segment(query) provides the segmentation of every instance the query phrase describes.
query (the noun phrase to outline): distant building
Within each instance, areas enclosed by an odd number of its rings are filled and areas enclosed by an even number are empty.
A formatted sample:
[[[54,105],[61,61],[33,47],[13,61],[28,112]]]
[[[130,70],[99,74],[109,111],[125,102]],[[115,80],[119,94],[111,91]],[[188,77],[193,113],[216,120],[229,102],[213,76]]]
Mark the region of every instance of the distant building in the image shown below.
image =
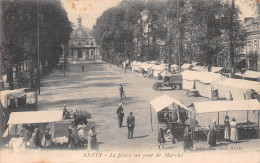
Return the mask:
[[[246,45],[244,49],[244,54],[246,54],[246,60],[247,68],[251,70],[258,71],[260,71],[260,16],[259,16],[255,18],[245,18],[244,23],[244,25],[247,30],[247,36],[248,34]]]
[[[74,30],[72,32],[70,36],[69,45],[69,52],[68,61],[83,60],[94,60],[98,53],[97,46],[94,38],[90,29],[83,26],[82,25],[82,18],[79,16],[77,20],[78,20],[78,27]]]

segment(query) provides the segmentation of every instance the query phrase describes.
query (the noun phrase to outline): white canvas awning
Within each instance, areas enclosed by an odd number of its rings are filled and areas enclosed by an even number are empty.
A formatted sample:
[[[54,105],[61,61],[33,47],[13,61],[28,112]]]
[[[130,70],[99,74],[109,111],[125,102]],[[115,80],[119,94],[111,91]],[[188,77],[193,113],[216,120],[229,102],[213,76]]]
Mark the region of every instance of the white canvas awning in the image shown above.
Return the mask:
[[[190,64],[186,64],[186,63],[182,65],[181,68],[184,69],[188,69],[193,66]]]
[[[256,79],[260,79],[260,72],[253,71],[247,70],[246,72],[242,74],[242,77],[251,78]]]
[[[20,124],[37,123],[44,123],[55,122],[62,121],[63,117],[63,111],[31,111],[29,112],[12,112],[9,119],[8,124]]]
[[[219,81],[223,81],[226,78],[220,74],[215,73],[211,72],[204,72],[190,71],[186,71],[182,73],[184,81],[185,80],[197,80],[203,83],[211,83],[221,80]]]
[[[195,110],[197,114],[200,113],[220,112],[235,111],[239,111],[256,110],[260,110],[260,103],[255,99],[251,100],[233,101],[218,101],[200,102],[195,102],[193,103]]]
[[[260,93],[260,82],[239,79],[227,78],[227,79],[219,83],[218,82],[218,86],[219,90],[218,91],[219,97],[225,97],[226,94],[230,93],[234,96],[240,94],[241,94],[241,97],[247,96],[251,96],[246,92],[249,90],[255,90],[259,95]],[[233,101],[234,100],[238,100],[242,98],[236,98],[236,99],[233,97]]]
[[[178,65],[174,64],[170,66],[172,67],[170,68],[178,68]]]
[[[149,64],[145,63],[140,66],[144,71],[148,71],[148,69],[152,67],[154,64]]]
[[[207,72],[208,70],[208,68],[204,66],[196,66],[192,68],[194,70],[200,72]]]
[[[182,108],[188,111],[193,111],[184,105],[179,101],[178,100],[168,96],[166,95],[162,95],[164,96],[161,96],[155,99],[150,102],[151,106],[153,107],[156,112],[158,112],[171,105],[171,104],[175,104],[180,106]]]
[[[221,71],[225,68],[221,67],[216,67],[212,66],[211,68],[211,72],[212,72],[216,73]]]
[[[18,98],[25,96],[26,96],[25,88],[22,88],[13,90],[8,90],[2,91],[0,92],[1,102],[4,108],[7,108],[8,102],[8,100]]]

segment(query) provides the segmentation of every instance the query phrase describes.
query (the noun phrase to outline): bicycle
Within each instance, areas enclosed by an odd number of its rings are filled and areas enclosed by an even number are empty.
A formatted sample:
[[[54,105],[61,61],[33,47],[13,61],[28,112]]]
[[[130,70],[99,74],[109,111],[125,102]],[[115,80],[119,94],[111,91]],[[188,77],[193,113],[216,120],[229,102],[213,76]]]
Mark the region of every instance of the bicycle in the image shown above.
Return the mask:
[[[122,99],[127,97],[126,96],[125,91],[124,90],[122,94]]]

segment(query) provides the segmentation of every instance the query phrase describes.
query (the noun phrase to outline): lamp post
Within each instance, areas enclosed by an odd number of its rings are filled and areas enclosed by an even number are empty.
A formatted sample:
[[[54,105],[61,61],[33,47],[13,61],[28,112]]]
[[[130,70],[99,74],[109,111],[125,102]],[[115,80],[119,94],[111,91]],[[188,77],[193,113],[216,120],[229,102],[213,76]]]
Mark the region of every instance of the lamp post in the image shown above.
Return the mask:
[[[65,65],[66,67],[65,63],[66,59],[65,58],[65,51],[64,46],[65,45],[61,44],[62,52],[62,54],[64,58],[64,63],[63,67],[64,73],[64,78],[65,76]]]
[[[178,56],[179,68],[179,72],[181,75],[181,66],[180,51],[180,47],[179,40],[180,42],[179,38],[180,40],[179,24],[179,1],[177,0],[177,50]]]
[[[4,28],[3,21],[3,13],[2,0],[0,0],[0,82],[3,78],[2,77],[2,69],[3,71],[2,66],[4,65],[2,64],[2,60],[3,56],[2,58],[4,48],[3,45],[3,26]],[[2,138],[3,132],[4,134],[4,124],[3,107],[1,101],[0,103],[0,148],[1,148],[3,144],[1,143],[3,143]],[[2,91],[2,86],[0,86],[0,91]]]
[[[37,0],[37,83],[38,95],[40,95],[40,47],[39,38],[40,40],[39,36],[40,38],[39,33],[39,0]]]
[[[125,49],[125,53],[124,58],[125,56],[125,63],[124,61],[125,65],[125,75],[126,73],[126,51],[127,53],[126,46],[126,38],[124,43]]]

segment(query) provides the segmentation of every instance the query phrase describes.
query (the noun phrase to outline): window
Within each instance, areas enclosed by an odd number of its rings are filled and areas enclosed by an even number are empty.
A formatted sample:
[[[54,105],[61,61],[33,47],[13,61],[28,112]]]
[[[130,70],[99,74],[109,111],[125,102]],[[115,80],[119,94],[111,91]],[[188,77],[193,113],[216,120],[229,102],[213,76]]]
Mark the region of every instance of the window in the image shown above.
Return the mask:
[[[78,52],[78,58],[82,58],[82,51],[80,49]]]
[[[254,52],[257,52],[257,40],[255,40],[254,43]]]
[[[251,46],[251,41],[248,41],[248,52],[252,51]]]
[[[253,25],[253,31],[257,31],[258,29],[258,25],[259,24],[255,23]]]

